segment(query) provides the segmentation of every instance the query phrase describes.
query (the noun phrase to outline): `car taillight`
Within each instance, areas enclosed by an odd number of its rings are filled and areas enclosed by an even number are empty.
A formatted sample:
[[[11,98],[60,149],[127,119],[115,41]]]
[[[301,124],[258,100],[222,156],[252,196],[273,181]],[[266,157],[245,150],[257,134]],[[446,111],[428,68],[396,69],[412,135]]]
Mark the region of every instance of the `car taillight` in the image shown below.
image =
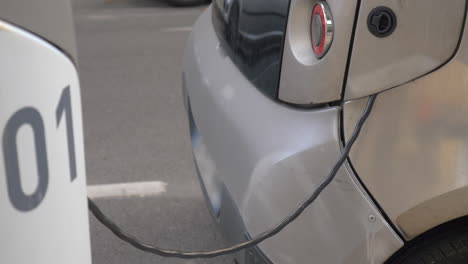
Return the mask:
[[[312,48],[316,57],[320,59],[326,54],[331,45],[333,38],[333,22],[331,12],[328,5],[325,1],[317,2],[313,8],[311,22],[311,26],[310,30],[311,32],[311,36]]]

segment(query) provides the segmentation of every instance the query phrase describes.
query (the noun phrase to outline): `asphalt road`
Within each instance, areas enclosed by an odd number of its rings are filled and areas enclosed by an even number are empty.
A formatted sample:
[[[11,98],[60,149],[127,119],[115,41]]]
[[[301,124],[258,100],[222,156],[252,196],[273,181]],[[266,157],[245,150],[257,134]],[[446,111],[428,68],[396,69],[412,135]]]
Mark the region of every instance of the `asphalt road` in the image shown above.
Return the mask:
[[[79,65],[83,103],[88,185],[99,186],[111,184],[156,181],[167,184],[166,192],[142,197],[113,197],[101,198],[96,201],[120,225],[146,242],[170,248],[207,250],[227,245],[205,205],[192,161],[187,122],[181,96],[181,66],[183,50],[192,25],[205,7],[174,8],[159,0],[73,0],[77,36]],[[166,259],[140,252],[120,241],[90,216],[93,264],[142,263],[233,263],[232,257],[223,257],[207,260],[184,260]]]

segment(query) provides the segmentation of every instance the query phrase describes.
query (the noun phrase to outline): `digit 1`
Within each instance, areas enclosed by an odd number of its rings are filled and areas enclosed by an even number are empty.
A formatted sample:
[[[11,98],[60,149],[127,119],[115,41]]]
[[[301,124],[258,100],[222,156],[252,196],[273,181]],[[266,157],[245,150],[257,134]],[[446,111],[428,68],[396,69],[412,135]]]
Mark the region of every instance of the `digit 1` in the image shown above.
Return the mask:
[[[5,165],[8,193],[10,201],[14,207],[20,211],[26,212],[35,209],[42,201],[47,191],[48,186],[49,174],[48,168],[44,126],[42,118],[39,112],[35,108],[27,107],[16,112],[8,121],[5,127],[3,138],[3,149]],[[34,134],[36,160],[38,175],[38,184],[35,191],[31,194],[25,194],[22,187],[19,168],[17,142],[17,134],[20,127],[27,124],[32,127]]]
[[[56,111],[57,127],[59,126],[64,112],[65,113],[67,138],[69,158],[70,173],[71,181],[72,181],[77,177],[76,164],[75,149],[74,138],[73,121],[71,99],[70,90],[70,86],[68,86],[63,89]]]

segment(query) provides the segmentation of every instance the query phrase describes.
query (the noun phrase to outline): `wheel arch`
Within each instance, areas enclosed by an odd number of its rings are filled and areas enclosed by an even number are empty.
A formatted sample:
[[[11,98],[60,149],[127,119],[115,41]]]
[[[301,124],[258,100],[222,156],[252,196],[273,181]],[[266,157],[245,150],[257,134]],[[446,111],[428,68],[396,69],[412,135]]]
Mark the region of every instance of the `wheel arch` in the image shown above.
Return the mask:
[[[432,228],[419,235],[413,239],[405,243],[406,244],[384,263],[386,264],[399,263],[410,256],[415,251],[423,249],[435,241],[442,240],[446,239],[452,235],[463,232],[468,232],[468,215],[467,215],[449,221]],[[456,250],[460,248],[460,245],[452,245],[453,249]],[[464,247],[467,247],[466,242]]]
[[[421,203],[411,208],[397,217],[396,224],[402,229],[407,237],[415,237],[442,224],[447,223],[455,219],[464,218],[468,218],[468,186],[466,186],[461,188],[439,195]]]

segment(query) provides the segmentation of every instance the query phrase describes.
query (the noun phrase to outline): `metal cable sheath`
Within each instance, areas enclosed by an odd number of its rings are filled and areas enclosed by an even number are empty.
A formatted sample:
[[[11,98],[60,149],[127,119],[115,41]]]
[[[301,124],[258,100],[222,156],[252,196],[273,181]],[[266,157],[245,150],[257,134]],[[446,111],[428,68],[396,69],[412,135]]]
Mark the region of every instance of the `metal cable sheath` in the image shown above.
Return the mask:
[[[304,201],[293,213],[282,220],[279,224],[272,228],[247,241],[225,248],[216,250],[199,252],[195,251],[183,251],[160,248],[146,244],[130,234],[124,231],[101,211],[99,207],[88,197],[88,203],[89,209],[96,218],[115,235],[122,240],[140,250],[165,257],[170,257],[186,259],[205,258],[211,258],[227,254],[231,254],[244,249],[255,246],[267,239],[272,237],[277,234],[301,215],[318,197],[322,192],[334,179],[338,171],[346,160],[352,147],[359,135],[364,124],[371,112],[377,95],[373,95],[369,97],[366,107],[354,129],[352,134],[344,148],[339,158],[326,178],[318,187],[307,200]]]

